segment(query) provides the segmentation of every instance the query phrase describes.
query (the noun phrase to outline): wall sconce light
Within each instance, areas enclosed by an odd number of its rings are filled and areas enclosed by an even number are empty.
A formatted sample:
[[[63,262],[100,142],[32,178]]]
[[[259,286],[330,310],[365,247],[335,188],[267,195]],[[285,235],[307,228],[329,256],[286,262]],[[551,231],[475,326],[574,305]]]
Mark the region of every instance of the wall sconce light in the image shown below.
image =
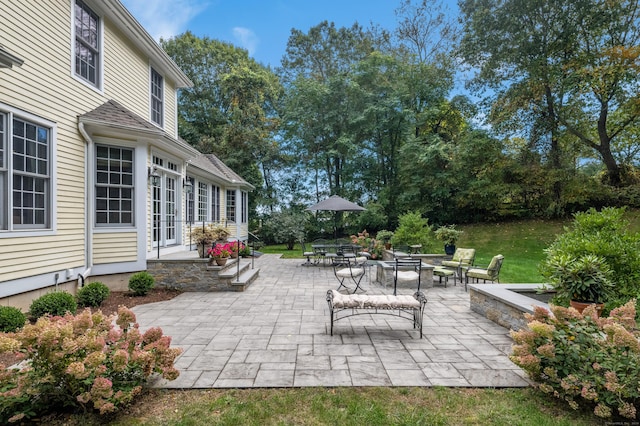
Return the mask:
[[[160,183],[160,179],[161,177],[157,170],[155,166],[153,168],[149,167],[148,170],[148,177],[153,187],[154,186],[158,186]]]
[[[188,194],[192,193],[193,189],[193,185],[190,180],[186,179],[183,179],[183,187],[186,194]]]

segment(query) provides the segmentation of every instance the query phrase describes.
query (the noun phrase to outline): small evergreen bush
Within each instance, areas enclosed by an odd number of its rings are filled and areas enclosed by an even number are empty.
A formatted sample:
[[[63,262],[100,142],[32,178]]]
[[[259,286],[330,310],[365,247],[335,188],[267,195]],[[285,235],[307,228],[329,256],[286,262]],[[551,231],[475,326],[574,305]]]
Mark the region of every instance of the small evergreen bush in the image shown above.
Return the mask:
[[[109,296],[110,292],[109,288],[104,284],[100,282],[92,282],[81,288],[78,292],[76,297],[80,306],[91,307],[96,307],[100,305]]]
[[[20,309],[14,307],[8,306],[0,306],[0,332],[14,332],[20,328],[23,327],[26,321],[26,317]]]
[[[49,314],[53,316],[62,316],[69,312],[74,315],[77,310],[77,304],[74,296],[67,292],[63,291],[56,291],[44,295],[34,300],[30,307],[30,315],[35,318],[38,318],[44,315]]]
[[[422,217],[419,212],[411,212],[403,214],[399,218],[399,227],[395,230],[390,242],[395,246],[402,245],[422,245],[422,252],[429,252],[433,244],[433,241],[431,237],[432,232],[432,228],[428,223],[428,219]]]
[[[154,287],[155,281],[154,277],[150,274],[144,271],[132,275],[129,281],[129,289],[137,296],[144,296]]]

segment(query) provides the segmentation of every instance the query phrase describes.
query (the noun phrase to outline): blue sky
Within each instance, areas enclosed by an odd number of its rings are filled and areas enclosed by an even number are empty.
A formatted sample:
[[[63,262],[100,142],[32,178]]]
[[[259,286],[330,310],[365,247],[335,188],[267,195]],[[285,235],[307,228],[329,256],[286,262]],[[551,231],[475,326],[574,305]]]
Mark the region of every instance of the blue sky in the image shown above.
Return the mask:
[[[333,22],[339,27],[349,27],[356,21],[365,28],[373,22],[389,30],[396,26],[395,10],[399,4],[399,0],[121,0],[132,14],[156,40],[177,35],[189,30],[198,36],[204,36],[228,42],[248,50],[250,55],[260,63],[274,67],[278,66],[285,50],[292,27],[307,33],[309,28],[325,20]],[[457,10],[454,0],[450,0],[448,8]]]

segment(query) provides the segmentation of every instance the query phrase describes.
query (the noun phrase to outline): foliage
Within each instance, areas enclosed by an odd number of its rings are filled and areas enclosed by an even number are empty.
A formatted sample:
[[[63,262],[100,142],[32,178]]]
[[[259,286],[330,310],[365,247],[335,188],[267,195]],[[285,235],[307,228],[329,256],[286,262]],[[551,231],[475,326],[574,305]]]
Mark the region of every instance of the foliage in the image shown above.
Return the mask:
[[[69,407],[75,410],[95,410],[102,414],[111,413],[131,403],[142,392],[142,386],[151,374],[157,373],[167,380],[174,380],[180,374],[173,366],[175,358],[181,353],[181,349],[170,347],[170,337],[164,336],[160,328],[151,328],[143,334],[139,331],[134,313],[125,307],[120,307],[117,315],[106,317],[100,312],[93,314],[88,308],[76,316],[67,313],[64,317],[41,317],[34,325],[28,324],[19,332],[0,336],[0,348],[2,352],[19,351],[29,360],[28,366],[18,369],[6,369],[0,372],[0,423],[16,422],[45,413],[57,407]]]
[[[233,243],[227,243],[223,244],[219,243],[213,247],[208,250],[208,256],[215,258],[230,258],[232,250],[231,245]]]
[[[582,302],[604,303],[613,290],[613,284],[610,279],[611,271],[603,258],[588,253],[578,258],[573,258],[565,254],[559,254],[548,259],[546,265],[548,269],[548,278],[556,293],[557,300],[565,301],[570,300]]]
[[[248,257],[252,255],[252,249],[251,247],[247,245],[243,245],[241,249],[239,251],[239,255],[243,257]]]
[[[446,245],[455,245],[462,235],[463,231],[456,229],[454,224],[449,226],[442,226],[434,231],[435,238],[442,242]]]
[[[428,252],[428,251],[432,245],[430,234],[432,230],[427,219],[423,218],[418,212],[409,212],[399,217],[399,226],[395,231],[391,241],[393,245],[414,245],[421,244],[423,251]]]
[[[131,290],[135,296],[144,296],[153,288],[155,284],[155,280],[152,275],[145,271],[141,271],[132,275],[129,280],[128,286],[129,290]]]
[[[273,213],[265,219],[263,223],[262,234],[264,240],[268,242],[283,243],[287,244],[288,249],[292,250],[296,241],[301,241],[304,237],[304,225],[306,221],[306,215],[293,209],[289,209]]]
[[[228,230],[224,227],[219,225],[211,224],[207,224],[203,226],[199,226],[195,225],[191,228],[190,235],[192,242],[198,245],[202,245],[204,243],[205,246],[210,244],[216,241],[223,241],[227,239],[230,234]]]
[[[640,289],[638,285],[640,278],[640,234],[630,232],[628,221],[624,217],[625,210],[620,208],[605,208],[600,211],[593,209],[575,214],[574,219],[570,227],[565,227],[564,233],[558,235],[554,242],[545,250],[546,258],[540,265],[541,274],[548,279],[558,281],[554,276],[558,267],[572,259],[579,259],[586,255],[596,256],[602,263],[604,270],[610,270],[610,279],[615,285],[608,301],[605,306],[605,311],[624,304],[630,299],[640,297]],[[558,300],[558,303],[566,304],[567,300]]]
[[[26,321],[26,317],[24,313],[19,309],[15,307],[11,306],[0,306],[0,332],[6,333],[7,332],[13,332],[24,326]]]
[[[533,315],[527,314],[528,328],[511,333],[516,344],[513,348],[512,361],[524,369],[542,391],[565,401],[576,411],[580,406],[593,408],[596,417],[611,418],[615,409],[619,415],[629,419],[637,419],[636,408],[640,402],[640,389],[637,384],[640,373],[640,338],[635,319],[635,301],[631,300],[623,306],[613,310],[608,318],[598,318],[593,304],[581,314],[574,309],[552,306],[552,316],[543,308],[535,307]]]
[[[246,50],[225,42],[207,37],[197,37],[188,31],[183,34],[159,42],[163,48],[193,82],[193,87],[181,88],[178,98],[178,129],[181,137],[205,154],[214,153],[227,165],[256,188],[255,197],[250,197],[249,202],[253,204],[258,200],[266,204],[273,202],[274,167],[283,159],[278,145],[273,139],[279,123],[275,110],[282,91],[281,83],[271,69],[255,61]],[[254,206],[250,205],[250,210],[254,210]]]
[[[640,118],[638,106],[638,54],[640,10],[636,1],[601,2],[593,0],[567,2],[560,0],[547,1],[513,0],[486,3],[472,0],[460,1],[461,20],[465,23],[460,53],[466,63],[479,69],[475,83],[476,88],[488,86],[494,94],[490,120],[506,132],[528,132],[532,143],[547,144],[544,148],[553,169],[560,170],[573,161],[576,151],[588,151],[600,157],[607,170],[609,182],[615,186],[624,183],[624,169],[616,159],[612,150],[619,140],[636,140],[634,133]]]
[[[110,292],[109,288],[104,284],[100,282],[93,282],[86,285],[79,290],[76,295],[78,302],[80,306],[93,307],[101,306],[99,305],[109,296]]]
[[[388,243],[394,235],[393,231],[385,230],[379,230],[376,235],[376,239],[381,241],[384,243]]]
[[[41,296],[33,301],[30,306],[29,313],[35,319],[47,314],[54,316],[61,316],[68,312],[75,314],[77,309],[77,304],[74,296],[67,292],[63,291],[55,291]]]

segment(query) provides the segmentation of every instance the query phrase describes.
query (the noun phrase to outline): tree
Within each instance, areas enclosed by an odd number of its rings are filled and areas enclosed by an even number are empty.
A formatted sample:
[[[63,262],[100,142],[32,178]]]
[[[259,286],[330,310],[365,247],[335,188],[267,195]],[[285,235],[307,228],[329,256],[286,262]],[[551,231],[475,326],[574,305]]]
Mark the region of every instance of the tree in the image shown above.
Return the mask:
[[[531,111],[538,117],[532,124],[550,135],[552,164],[560,165],[560,144],[565,135],[598,153],[607,170],[609,182],[614,185],[624,184],[623,169],[613,154],[612,146],[617,139],[625,139],[640,121],[639,69],[640,9],[638,0],[614,0],[605,2],[593,0],[507,0],[499,2],[492,0],[464,0],[459,4],[465,24],[460,53],[466,62],[479,70],[475,86],[487,85],[495,91],[493,120],[499,123],[516,119],[521,111]]]
[[[179,135],[204,153],[215,153],[229,166],[249,182],[258,188],[257,197],[252,197],[253,206],[258,201],[264,202],[270,192],[268,187],[263,193],[263,172],[269,172],[273,163],[279,160],[279,149],[274,137],[279,125],[275,105],[283,91],[275,74],[249,57],[247,51],[227,43],[205,37],[201,38],[187,32],[167,40],[161,40],[162,46],[193,82],[193,87],[181,90],[178,97],[179,113]]]

